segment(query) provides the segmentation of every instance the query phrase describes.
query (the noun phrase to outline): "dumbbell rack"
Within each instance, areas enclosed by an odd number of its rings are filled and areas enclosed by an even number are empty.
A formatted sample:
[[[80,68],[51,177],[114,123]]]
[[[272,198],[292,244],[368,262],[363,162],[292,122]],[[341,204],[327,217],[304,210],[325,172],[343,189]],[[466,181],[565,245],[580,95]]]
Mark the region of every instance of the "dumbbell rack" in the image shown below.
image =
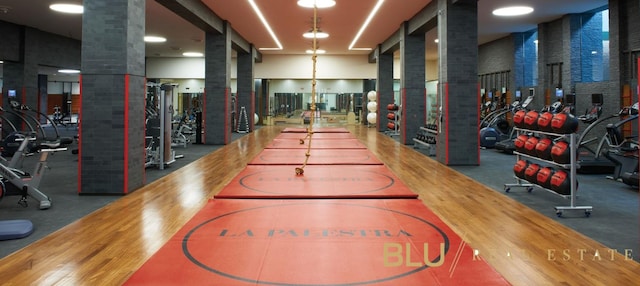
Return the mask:
[[[431,156],[435,156],[436,147],[435,149],[435,147],[437,135],[438,134],[437,130],[432,129],[424,127],[420,127],[420,132],[426,140],[422,140],[420,137],[413,138],[413,141],[418,144],[414,144],[414,148],[418,148],[421,145],[425,146],[428,148],[430,157]]]
[[[570,200],[570,206],[557,206],[554,208],[558,217],[561,217],[564,210],[583,210],[586,217],[589,217],[592,211],[592,206],[576,206],[577,196],[577,173],[576,171],[578,167],[576,155],[577,154],[576,137],[576,133],[564,134],[560,134],[540,131],[514,127],[518,134],[527,134],[531,133],[541,135],[547,135],[557,137],[563,137],[569,139],[570,153],[570,164],[559,164],[559,163],[516,151],[514,151],[517,161],[524,157],[536,160],[548,164],[557,166],[569,171],[570,181],[570,195],[564,195],[551,190],[537,184],[532,183],[523,179],[516,177],[516,184],[510,183],[504,184],[505,192],[509,192],[511,187],[526,187],[528,192],[532,191],[534,186],[537,186],[552,193]]]

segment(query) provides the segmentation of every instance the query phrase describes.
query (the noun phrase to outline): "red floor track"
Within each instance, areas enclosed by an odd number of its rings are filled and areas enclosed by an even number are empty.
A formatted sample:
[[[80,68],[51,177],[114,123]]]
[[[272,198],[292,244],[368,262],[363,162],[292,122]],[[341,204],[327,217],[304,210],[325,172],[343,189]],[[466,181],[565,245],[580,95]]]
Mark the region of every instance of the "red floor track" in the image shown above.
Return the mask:
[[[312,140],[311,145],[311,149],[366,149],[366,146],[356,139],[336,139],[334,140]],[[300,140],[286,139],[274,139],[265,149],[272,149],[276,148],[285,149],[304,149],[308,148],[309,140],[305,141],[304,144],[300,144]]]
[[[312,149],[309,158],[307,165],[382,165],[382,162],[377,159],[369,150],[365,149]],[[265,149],[251,161],[248,165],[300,165],[305,161],[307,149]]]
[[[452,230],[418,200],[212,200],[165,245],[130,278],[126,285],[374,285],[509,285],[506,281],[479,257],[474,257],[472,248],[464,243]]]
[[[356,139],[356,137],[350,133],[341,133],[337,132],[325,133],[314,133],[312,136],[313,139]],[[304,139],[307,134],[308,133],[296,133],[293,132],[289,133],[282,133],[278,135],[275,139]]]
[[[313,141],[308,164],[303,175],[296,175],[295,168],[302,165],[307,148],[289,133],[304,137],[305,128],[286,128],[283,139],[276,139],[211,200],[127,281],[125,285],[279,285],[285,286],[410,285],[509,285],[509,283],[480,257],[474,255],[474,251],[439,218],[420,201],[415,193],[405,185],[362,144],[343,128],[321,128],[328,133],[345,134]]]
[[[325,166],[313,165],[306,166],[304,176],[295,176],[295,166],[285,165],[250,165],[238,174],[215,198],[346,198],[416,198],[417,196],[392,173],[384,165],[338,165],[329,167]]]
[[[314,128],[311,130],[315,133],[349,133],[349,132],[346,128],[336,127],[325,127],[321,128]],[[309,129],[305,128],[302,128],[288,127],[282,130],[283,133],[307,133]]]

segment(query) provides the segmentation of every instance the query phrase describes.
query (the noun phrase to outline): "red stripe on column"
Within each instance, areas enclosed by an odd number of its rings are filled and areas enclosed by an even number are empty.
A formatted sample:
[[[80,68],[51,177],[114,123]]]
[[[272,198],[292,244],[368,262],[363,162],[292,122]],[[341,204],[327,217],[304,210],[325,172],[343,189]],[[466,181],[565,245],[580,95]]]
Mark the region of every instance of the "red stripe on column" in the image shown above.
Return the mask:
[[[255,124],[254,120],[255,116],[255,92],[253,91],[251,92],[250,103],[250,110],[251,112],[250,117],[251,115],[249,122],[251,122],[250,127],[250,131],[253,131],[254,129]]]
[[[124,119],[123,117],[124,123],[124,147],[123,145],[124,150],[123,157],[124,155],[124,160],[123,193],[126,194],[128,193],[128,187],[129,171],[128,173],[129,168],[128,164],[129,158],[129,114],[129,99],[130,95],[129,90],[129,84],[130,78],[129,74],[125,74],[124,83]]]
[[[201,121],[202,127],[202,132],[203,130],[206,135],[206,105],[206,100],[207,96],[206,89],[203,89],[202,104],[201,108],[202,110],[202,123]],[[202,144],[206,144],[206,136],[202,137],[202,134],[198,134],[197,136],[201,136],[201,140]]]
[[[146,108],[146,99],[147,89],[146,85],[147,79],[145,76],[143,83],[143,88],[142,86],[144,97],[141,97],[142,101],[142,106]],[[143,121],[145,124],[144,128],[145,132],[143,133],[142,140],[142,147],[146,149],[146,118],[146,110],[143,114]],[[146,151],[145,152],[145,156],[142,157],[142,163],[143,173],[142,171],[143,177],[143,185],[146,185],[146,166],[145,168],[146,162]]]
[[[477,105],[478,107],[482,106],[481,100],[481,96],[480,83],[478,83],[477,86]],[[480,137],[479,130],[478,128],[477,144],[478,148],[477,149],[477,161],[479,165],[480,163]],[[478,110],[477,115],[477,124],[475,125],[479,126],[480,118],[480,113]]]
[[[401,94],[401,106],[400,123],[402,130],[400,136],[401,134],[401,140],[402,144],[407,144],[406,139],[406,88],[403,88]]]
[[[79,75],[79,93],[80,93],[78,101],[79,103],[79,107],[77,123],[78,131],[78,164],[77,191],[79,195],[81,192],[81,186],[82,186],[81,182],[82,172],[81,173],[82,165],[82,125],[81,127],[82,121],[81,119],[82,117],[82,75]]]
[[[444,110],[445,114],[445,164],[448,165],[449,163],[449,87],[448,83],[449,82],[445,83],[445,87],[444,102],[445,106]]]
[[[425,126],[424,125],[426,122],[427,117],[427,113],[429,109],[429,107],[427,104],[427,92],[426,87],[423,91],[423,101],[425,104],[425,108],[423,112],[422,117],[421,126]]]
[[[376,97],[375,102],[377,103],[376,108],[376,131],[380,131],[381,129],[381,117],[377,116],[381,114],[382,107],[381,106],[380,99],[380,95],[378,91],[376,91]],[[365,99],[366,97],[368,102],[368,95],[369,94],[365,93]],[[365,106],[367,113],[366,115],[368,115],[368,108]],[[367,122],[368,125],[368,118],[367,120],[365,115],[365,119]],[[392,97],[393,99],[393,94]]]
[[[224,112],[223,110],[224,118],[224,137],[223,135],[224,144],[228,144],[228,135],[230,126],[229,125],[229,114],[230,116],[229,109],[229,88],[225,88],[224,93]]]

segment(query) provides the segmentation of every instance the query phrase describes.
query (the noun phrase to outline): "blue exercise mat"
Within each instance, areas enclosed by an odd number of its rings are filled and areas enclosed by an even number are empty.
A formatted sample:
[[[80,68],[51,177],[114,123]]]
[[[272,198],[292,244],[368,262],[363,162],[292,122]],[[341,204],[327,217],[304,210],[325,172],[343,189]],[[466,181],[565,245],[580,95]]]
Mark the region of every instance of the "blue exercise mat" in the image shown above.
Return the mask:
[[[34,230],[32,222],[28,220],[5,220],[0,222],[0,240],[5,240],[16,239],[26,237],[30,235]]]

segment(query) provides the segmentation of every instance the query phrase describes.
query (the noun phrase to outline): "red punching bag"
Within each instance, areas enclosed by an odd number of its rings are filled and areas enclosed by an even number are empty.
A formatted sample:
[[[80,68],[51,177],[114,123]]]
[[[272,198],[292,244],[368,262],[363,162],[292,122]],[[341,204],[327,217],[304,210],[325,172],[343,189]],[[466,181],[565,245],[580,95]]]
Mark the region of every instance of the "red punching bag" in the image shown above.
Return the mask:
[[[553,143],[551,139],[547,138],[543,138],[538,141],[535,148],[537,158],[538,157],[545,160],[552,160],[551,151]]]
[[[525,143],[529,138],[529,136],[524,134],[520,134],[522,135],[517,136],[514,142],[516,152],[525,153],[525,147],[524,149]]]
[[[530,182],[535,183],[537,183],[537,174],[540,169],[540,167],[538,164],[532,163],[533,164],[529,164],[525,170],[525,179]]]
[[[526,113],[524,119],[524,128],[526,128],[532,130],[537,130],[537,122],[539,115],[539,113],[537,111],[533,110]]]
[[[554,115],[551,123],[552,131],[556,133],[563,134],[568,134],[577,132],[578,128],[578,119],[574,116],[568,113],[559,113]]]
[[[527,168],[529,164],[529,162],[525,160],[518,160],[514,166],[514,168],[513,168],[515,176],[521,179],[525,179],[525,171]]]
[[[569,144],[565,141],[559,141],[555,143],[551,149],[551,156],[554,162],[558,163],[559,164],[570,164],[570,148]]]
[[[551,125],[553,117],[554,117],[553,113],[549,112],[545,112],[541,114],[540,114],[537,121],[538,130],[547,132],[551,132],[553,131]]]
[[[536,146],[538,143],[538,138],[537,138],[533,136],[529,137],[525,143],[524,148],[524,153],[534,156],[536,156]]]
[[[513,119],[513,121],[515,126],[520,128],[524,128],[524,119],[526,112],[525,110],[519,110],[514,114]]]
[[[551,179],[553,175],[555,172],[553,168],[549,167],[543,167],[538,171],[537,176],[537,184],[545,188],[550,189],[551,189]]]

